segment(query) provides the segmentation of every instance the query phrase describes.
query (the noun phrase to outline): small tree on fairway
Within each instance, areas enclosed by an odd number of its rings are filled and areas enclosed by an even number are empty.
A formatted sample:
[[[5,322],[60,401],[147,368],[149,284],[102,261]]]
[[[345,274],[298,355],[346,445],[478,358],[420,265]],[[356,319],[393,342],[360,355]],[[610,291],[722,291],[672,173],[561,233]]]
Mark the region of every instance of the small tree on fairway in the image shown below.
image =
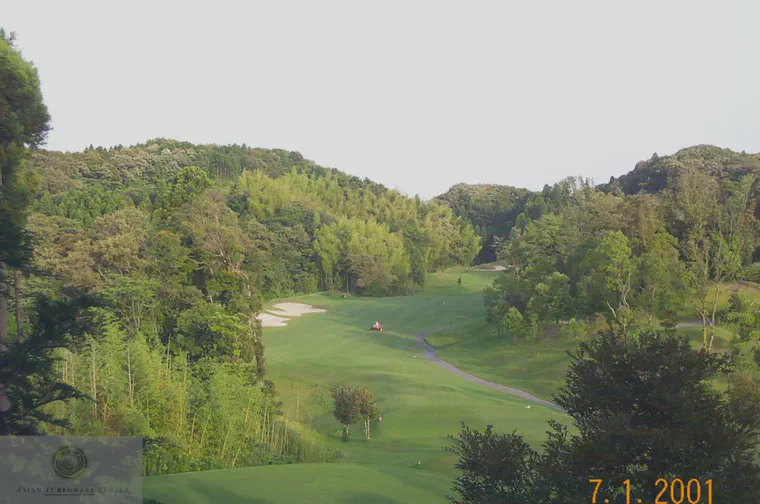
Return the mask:
[[[373,396],[366,386],[362,386],[356,390],[359,407],[360,415],[364,421],[365,433],[365,437],[368,441],[370,438],[370,423],[372,418],[376,418],[380,415],[380,411],[374,400]]]
[[[332,394],[335,404],[333,413],[335,418],[343,425],[343,438],[346,442],[349,437],[349,426],[357,421],[361,415],[359,397],[357,389],[350,386],[340,386],[333,389]]]
[[[534,313],[529,312],[524,320],[526,341],[532,342],[536,341],[541,331],[541,326],[539,322],[538,316]]]
[[[514,343],[516,346],[518,336],[522,337],[525,333],[525,326],[523,317],[519,310],[515,307],[511,307],[504,316],[501,322],[502,327],[506,333],[510,333],[513,335]]]
[[[585,322],[576,320],[575,318],[571,318],[569,322],[561,327],[559,333],[560,338],[567,339],[579,339],[584,337],[587,331]]]

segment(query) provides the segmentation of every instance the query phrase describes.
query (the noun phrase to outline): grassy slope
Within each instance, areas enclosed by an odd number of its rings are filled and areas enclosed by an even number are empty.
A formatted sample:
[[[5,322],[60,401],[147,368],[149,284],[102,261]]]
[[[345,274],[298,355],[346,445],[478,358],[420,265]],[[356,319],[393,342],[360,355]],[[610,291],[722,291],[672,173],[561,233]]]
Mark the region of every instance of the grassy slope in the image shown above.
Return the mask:
[[[523,389],[548,400],[562,386],[569,361],[567,353],[576,347],[578,342],[549,338],[532,345],[522,342],[515,346],[508,336],[497,337],[493,328],[489,326],[481,316],[451,330],[428,336],[427,342],[435,348],[439,357],[466,371],[484,379]],[[727,310],[729,297],[734,293],[740,293],[752,301],[760,301],[760,285],[742,282],[723,285],[718,300],[718,312]],[[702,328],[698,326],[678,327],[677,332],[688,336],[696,349],[702,345]],[[713,350],[726,351],[732,334],[726,329],[717,326]],[[695,320],[694,310],[685,306],[679,318],[684,321]]]
[[[525,390],[545,399],[550,399],[563,383],[569,359],[566,352],[571,351],[575,348],[576,342],[556,339],[541,341],[535,344],[529,344],[522,341],[515,345],[508,336],[497,337],[493,329],[481,317],[453,330],[433,335],[427,336],[428,343],[435,348],[439,357],[470,373],[487,380]]]
[[[299,418],[313,413],[315,429],[326,437],[326,442],[341,448],[346,453],[341,463],[266,467],[145,478],[145,496],[160,498],[167,504],[209,502],[216,487],[220,493],[217,500],[271,503],[315,502],[442,502],[451,485],[456,457],[444,451],[448,435],[458,432],[460,420],[480,429],[490,423],[502,431],[518,430],[533,444],[543,440],[547,418],[566,420],[566,416],[537,404],[526,410],[527,403],[464,380],[421,358],[414,340],[416,333],[458,326],[482,318],[482,288],[490,284],[497,273],[454,270],[430,276],[426,287],[416,296],[368,299],[319,294],[296,299],[325,307],[329,312],[292,319],[286,327],[265,329],[269,372],[283,396],[285,415],[293,419],[298,404]],[[329,404],[314,405],[314,398],[326,398],[330,386],[345,383],[369,385],[382,411],[383,422],[373,422],[373,440],[363,441],[360,424],[353,427],[354,440],[346,444],[339,440],[340,427],[329,412]],[[385,330],[380,334],[366,330],[375,319],[382,322]],[[457,277],[464,279],[461,288],[456,283]]]
[[[748,282],[736,282],[734,283],[723,283],[719,292],[717,308],[718,317],[728,309],[729,301],[730,297],[735,293],[740,294],[750,301],[756,302],[760,301],[760,284]],[[679,319],[685,321],[697,320],[698,316],[694,304],[689,304],[682,309],[679,314]],[[708,304],[711,310],[714,294],[714,290],[711,289],[708,296]]]
[[[508,336],[497,337],[494,330],[483,320],[474,320],[452,330],[428,336],[427,342],[435,348],[439,357],[468,372],[482,378],[528,391],[542,398],[550,400],[563,384],[570,359],[566,352],[573,352],[578,342],[573,340],[546,339],[531,345],[521,340],[516,346]],[[701,326],[678,327],[677,333],[688,335],[696,349],[702,346],[702,330]],[[727,351],[730,332],[718,326],[713,347],[715,351]]]
[[[377,465],[339,464],[304,464],[269,466],[181,474],[147,478],[145,482],[145,494],[167,503],[281,504],[288,503],[331,504],[353,503],[372,504],[398,504],[410,502],[443,502],[441,495],[451,484],[450,478],[443,475],[423,470],[413,470]]]

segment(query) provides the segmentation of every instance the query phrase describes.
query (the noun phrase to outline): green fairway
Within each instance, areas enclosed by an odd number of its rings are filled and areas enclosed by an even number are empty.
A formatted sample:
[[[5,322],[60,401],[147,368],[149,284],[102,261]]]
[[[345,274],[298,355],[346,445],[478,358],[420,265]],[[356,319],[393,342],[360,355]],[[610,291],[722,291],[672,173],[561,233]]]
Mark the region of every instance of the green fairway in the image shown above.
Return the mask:
[[[344,451],[344,458],[336,464],[292,465],[154,477],[146,479],[146,496],[158,498],[167,503],[206,502],[214,488],[224,487],[223,499],[233,501],[247,497],[249,502],[285,503],[298,502],[444,502],[453,480],[456,457],[443,449],[450,443],[446,437],[457,432],[462,421],[478,429],[492,423],[499,431],[518,431],[534,444],[543,441],[547,419],[567,420],[564,414],[467,381],[422,358],[422,353],[415,341],[415,334],[467,325],[482,318],[482,290],[499,273],[456,269],[430,276],[427,285],[414,296],[379,298],[342,297],[338,294],[318,294],[291,299],[324,307],[328,312],[289,319],[287,327],[265,328],[269,374],[283,399],[283,417],[312,424],[325,442]],[[381,410],[382,422],[372,421],[372,440],[364,441],[361,424],[352,427],[352,440],[346,444],[340,438],[340,425],[332,418],[329,387],[342,384],[369,385]],[[370,332],[366,329],[377,319],[384,325],[384,332]],[[311,499],[314,491],[323,501]],[[169,490],[176,486],[186,493]]]
[[[426,294],[410,297],[367,299],[320,295],[307,297],[302,300],[328,308],[328,313],[292,319],[287,327],[269,329],[268,349],[270,372],[285,400],[284,413],[291,417],[295,415],[295,403],[301,400],[300,391],[317,386],[325,397],[330,386],[341,384],[367,384],[374,393],[381,408],[383,421],[373,423],[373,439],[369,442],[362,440],[360,427],[354,427],[355,439],[349,443],[339,441],[340,426],[332,417],[328,405],[315,414],[315,427],[345,450],[345,461],[386,463],[410,468],[420,462],[423,466],[452,474],[452,457],[443,452],[447,435],[457,432],[460,420],[479,427],[491,423],[504,430],[518,429],[534,441],[543,439],[544,419],[563,416],[542,407],[525,408],[529,403],[466,381],[423,359],[414,339],[415,334],[464,324],[480,314],[481,298],[473,292],[456,295],[448,292],[440,295]],[[382,333],[366,331],[374,320],[382,321],[385,329]],[[442,286],[430,286],[430,291],[443,290]],[[538,416],[542,419],[539,425],[534,424]]]
[[[451,479],[443,475],[423,470],[412,470],[374,465],[341,464],[306,464],[271,466],[200,472],[145,478],[144,483],[145,494],[164,502],[192,503],[257,504],[301,503],[318,504],[393,504],[427,502],[445,502],[441,494],[451,487]]]

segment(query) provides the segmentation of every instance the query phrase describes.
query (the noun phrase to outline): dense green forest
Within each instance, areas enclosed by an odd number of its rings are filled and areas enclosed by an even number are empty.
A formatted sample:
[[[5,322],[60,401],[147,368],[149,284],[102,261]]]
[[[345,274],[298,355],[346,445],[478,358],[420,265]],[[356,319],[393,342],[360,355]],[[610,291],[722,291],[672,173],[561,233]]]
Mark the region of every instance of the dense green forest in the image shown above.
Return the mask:
[[[475,261],[480,263],[494,261],[497,257],[497,249],[504,240],[508,239],[513,228],[524,229],[529,221],[536,220],[546,213],[559,213],[562,207],[572,203],[571,193],[579,185],[592,185],[591,181],[572,177],[553,185],[545,185],[541,192],[494,184],[458,184],[434,199],[449,205],[457,216],[463,217],[473,224],[478,234],[483,237],[483,247]],[[699,172],[711,182],[707,188],[713,194],[716,190],[724,196],[731,182],[737,182],[746,176],[757,177],[760,173],[760,154],[738,153],[730,150],[708,145],[701,145],[683,149],[670,156],[659,156],[655,154],[648,160],[638,162],[633,170],[617,178],[612,176],[609,182],[594,187],[600,192],[621,196],[644,194],[657,195],[662,199],[673,192],[683,173],[687,171]],[[753,184],[750,195],[753,201],[757,198],[758,187]],[[760,216],[760,209],[756,209],[756,216]]]
[[[672,156],[654,157],[638,164],[632,172],[597,187],[588,180],[572,177],[534,194],[496,186],[457,186],[440,198],[449,201],[456,213],[467,217],[493,249],[488,252],[508,265],[508,270],[486,294],[487,317],[513,333],[535,335],[539,325],[600,314],[626,325],[639,321],[672,321],[684,310],[705,326],[705,344],[709,346],[708,328],[715,326],[716,306],[722,282],[737,280],[757,281],[759,268],[753,263],[758,247],[758,176],[760,172],[760,157],[710,146],[697,146],[681,150]],[[489,223],[496,221],[503,226],[499,229]]]
[[[68,257],[94,257],[87,248],[97,248],[104,235],[103,224],[114,216],[142,235],[133,237],[134,252],[152,249],[150,227],[173,234],[190,253],[197,246],[214,255],[214,246],[233,247],[239,256],[222,259],[229,270],[246,270],[261,300],[334,288],[362,294],[381,295],[405,293],[424,280],[424,273],[457,264],[469,264],[481,246],[472,226],[443,205],[404,196],[375,183],[318,166],[294,152],[248,148],[244,146],[199,146],[159,139],[129,148],[89,149],[82,153],[37,152],[32,162],[42,180],[29,209],[34,215],[29,226],[36,234],[50,226],[61,231],[54,236],[67,235],[66,245],[48,244],[60,253],[59,262],[51,249],[46,247],[47,269],[68,286],[84,289],[99,288],[106,279],[99,273],[115,266],[90,263],[78,279],[67,274]],[[213,220],[222,234],[218,238],[206,222]],[[113,222],[105,225],[114,233],[122,234]]]
[[[758,220],[754,217],[757,186],[755,173],[739,173],[722,181],[694,168],[684,168],[678,172],[671,187],[656,195],[640,193],[628,196],[614,192],[603,192],[588,184],[570,188],[568,204],[560,203],[557,211],[549,212],[521,227],[513,228],[510,238],[498,252],[512,267],[504,282],[514,284],[506,289],[514,294],[523,289],[513,305],[535,314],[538,319],[558,321],[571,316],[604,313],[625,324],[631,323],[637,313],[652,322],[653,317],[671,321],[684,307],[705,326],[714,326],[715,302],[720,293],[721,283],[738,279],[756,280],[756,268],[751,264],[757,245]]]
[[[464,218],[474,226],[477,234],[483,238],[483,246],[476,259],[477,263],[493,262],[496,258],[495,247],[499,239],[503,239],[509,236],[509,232],[518,222],[518,217],[522,215],[520,222],[528,215],[538,216],[533,210],[537,196],[529,190],[491,184],[457,184],[441,195],[437,196],[434,200],[442,202],[450,206],[456,215]]]

